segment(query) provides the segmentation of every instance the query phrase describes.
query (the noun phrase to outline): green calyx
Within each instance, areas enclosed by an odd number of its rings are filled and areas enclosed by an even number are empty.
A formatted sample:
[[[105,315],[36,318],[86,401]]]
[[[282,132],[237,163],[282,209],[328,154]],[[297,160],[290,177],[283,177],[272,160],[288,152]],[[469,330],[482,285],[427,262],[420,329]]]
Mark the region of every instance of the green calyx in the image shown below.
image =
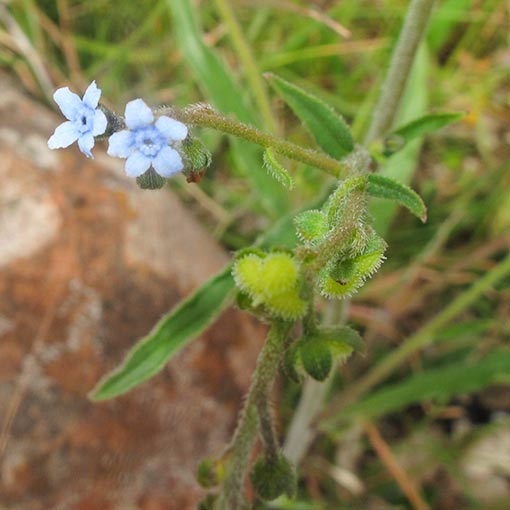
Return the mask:
[[[384,254],[387,245],[384,240],[375,233],[375,231],[371,231],[368,237],[364,248],[362,252],[355,256],[345,256],[336,261],[331,262],[320,272],[318,280],[318,286],[322,295],[329,298],[344,298],[350,296],[356,292],[364,283],[380,266],[385,259]]]
[[[273,500],[285,493],[290,499],[295,495],[297,481],[294,467],[281,453],[275,458],[268,458],[261,456],[256,460],[252,468],[250,475],[251,484],[257,496],[264,500],[269,501]]]
[[[151,190],[160,189],[165,185],[166,179],[161,177],[151,166],[146,172],[136,178],[136,182],[141,189]]]
[[[286,373],[294,380],[299,381],[299,373],[304,372],[317,381],[324,381],[328,376],[333,366],[333,362],[344,361],[354,352],[364,352],[364,343],[359,334],[351,328],[346,326],[320,328],[310,335],[306,335],[300,340],[288,351],[285,362]]]
[[[240,254],[234,264],[233,274],[237,287],[241,290],[241,294],[238,298],[238,303],[241,308],[247,309],[261,306],[271,317],[292,320],[302,317],[306,310],[306,302],[299,296],[300,286],[300,276],[299,265],[291,254],[284,252],[273,252],[268,254],[259,251]]]

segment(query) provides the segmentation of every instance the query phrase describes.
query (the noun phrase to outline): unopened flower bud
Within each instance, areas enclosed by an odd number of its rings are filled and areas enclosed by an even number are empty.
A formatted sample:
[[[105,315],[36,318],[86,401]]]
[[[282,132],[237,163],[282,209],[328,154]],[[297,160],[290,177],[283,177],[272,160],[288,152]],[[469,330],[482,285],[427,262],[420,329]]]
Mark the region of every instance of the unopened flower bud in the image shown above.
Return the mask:
[[[275,458],[271,459],[261,456],[256,460],[250,473],[250,477],[253,488],[257,495],[262,499],[268,501],[273,500],[285,493],[288,497],[293,497],[296,490],[296,476],[294,468],[290,462],[283,455],[279,455]]]

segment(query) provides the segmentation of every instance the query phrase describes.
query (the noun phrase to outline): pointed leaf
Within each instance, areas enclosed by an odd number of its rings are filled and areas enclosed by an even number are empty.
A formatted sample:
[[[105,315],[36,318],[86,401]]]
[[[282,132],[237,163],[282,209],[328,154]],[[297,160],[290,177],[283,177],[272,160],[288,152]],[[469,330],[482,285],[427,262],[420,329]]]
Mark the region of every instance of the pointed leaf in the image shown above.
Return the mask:
[[[293,84],[271,73],[267,73],[265,76],[273,87],[305,125],[315,139],[318,145],[328,154],[339,160],[354,150],[354,141],[350,130],[343,118],[324,102]]]
[[[292,189],[293,185],[293,180],[288,172],[277,160],[271,148],[267,148],[263,154],[263,158],[264,166],[273,177],[284,186],[289,189]]]
[[[231,265],[219,274],[210,279],[187,299],[183,301],[173,310],[162,318],[148,335],[137,343],[127,355],[122,365],[115,371],[105,376],[91,393],[90,398],[97,401],[110,399],[126,392],[137,385],[145,381],[160,371],[170,358],[204,330],[218,315],[224,309],[224,304],[230,292],[234,287],[234,282],[231,275]]]
[[[438,130],[452,123],[456,122],[464,117],[466,113],[459,112],[455,113],[447,113],[431,114],[423,116],[404,125],[393,131],[384,138],[384,155],[388,157],[403,148],[409,142],[414,139],[424,135]]]
[[[389,199],[397,202],[408,209],[424,223],[427,217],[426,207],[421,198],[417,193],[407,186],[397,181],[379,174],[368,174],[368,180],[367,191],[371,196]]]

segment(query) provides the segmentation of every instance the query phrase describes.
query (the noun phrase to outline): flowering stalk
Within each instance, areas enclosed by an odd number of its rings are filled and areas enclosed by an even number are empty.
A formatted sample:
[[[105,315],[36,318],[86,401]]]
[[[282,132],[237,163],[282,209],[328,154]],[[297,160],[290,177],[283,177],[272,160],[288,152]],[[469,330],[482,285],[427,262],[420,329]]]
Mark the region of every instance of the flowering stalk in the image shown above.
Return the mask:
[[[232,440],[228,450],[230,454],[225,478],[216,508],[220,510],[240,510],[244,505],[243,489],[250,458],[252,447],[256,437],[258,420],[257,415],[257,402],[269,400],[273,382],[277,373],[279,364],[285,350],[286,345],[285,341],[290,331],[292,323],[287,321],[275,320],[269,330],[265,344],[259,356],[245,404]]]
[[[345,178],[350,172],[350,166],[327,155],[314,150],[308,149],[261,131],[254,127],[229,118],[217,112],[209,106],[199,104],[184,109],[170,108],[163,108],[158,110],[158,114],[171,116],[187,125],[212,128],[227,134],[236,136],[266,148],[272,148],[276,153],[297,161],[314,166],[340,179]]]

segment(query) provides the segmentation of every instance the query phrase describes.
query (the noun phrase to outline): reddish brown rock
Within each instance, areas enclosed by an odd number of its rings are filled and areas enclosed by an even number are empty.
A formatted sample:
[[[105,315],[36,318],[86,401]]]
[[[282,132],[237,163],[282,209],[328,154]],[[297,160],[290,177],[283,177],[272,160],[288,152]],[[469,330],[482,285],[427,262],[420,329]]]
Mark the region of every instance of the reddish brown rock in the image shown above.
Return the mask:
[[[96,161],[87,160],[76,148],[50,152],[45,142],[61,119],[24,98],[12,83],[0,76],[0,240],[0,428],[0,509],[5,510],[183,510],[194,508],[202,493],[193,476],[200,457],[219,453],[229,437],[260,346],[261,332],[245,315],[229,310],[199,339],[182,351],[161,374],[127,395],[109,402],[93,405],[86,396],[100,377],[120,362],[129,347],[150,329],[156,320],[228,261],[228,257],[170,191],[144,192],[123,175],[123,162],[104,157],[104,147],[95,147]]]

